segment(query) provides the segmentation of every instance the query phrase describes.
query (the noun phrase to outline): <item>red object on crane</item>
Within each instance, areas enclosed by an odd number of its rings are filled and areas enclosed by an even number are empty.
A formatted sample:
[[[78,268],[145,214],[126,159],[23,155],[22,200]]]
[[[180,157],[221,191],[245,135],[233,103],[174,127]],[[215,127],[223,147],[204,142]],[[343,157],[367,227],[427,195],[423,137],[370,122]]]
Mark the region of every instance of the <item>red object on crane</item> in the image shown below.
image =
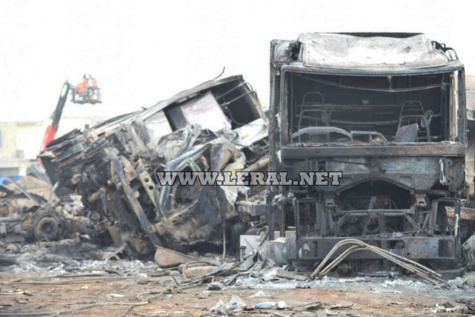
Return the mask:
[[[76,86],[71,85],[67,80],[63,85],[57,105],[51,117],[51,123],[47,126],[41,146],[40,152],[44,150],[50,142],[54,140],[59,127],[59,123],[70,91],[73,91],[72,100],[73,103],[85,104],[86,103],[90,104],[101,103],[101,96],[100,89],[97,85],[97,80],[87,73],[83,77],[83,82]]]

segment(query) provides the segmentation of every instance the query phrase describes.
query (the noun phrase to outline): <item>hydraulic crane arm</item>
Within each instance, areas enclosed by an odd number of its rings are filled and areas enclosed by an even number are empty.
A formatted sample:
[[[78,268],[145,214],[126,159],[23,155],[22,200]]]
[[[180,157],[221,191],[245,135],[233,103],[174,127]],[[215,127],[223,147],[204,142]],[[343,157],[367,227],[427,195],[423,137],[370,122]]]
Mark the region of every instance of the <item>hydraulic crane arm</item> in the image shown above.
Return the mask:
[[[63,85],[57,105],[51,117],[51,122],[47,127],[45,133],[41,146],[40,151],[43,151],[46,147],[55,137],[57,130],[58,132],[59,123],[61,119],[62,113],[67,100],[68,95],[71,88],[71,85],[67,80]]]
[[[54,140],[59,127],[59,123],[61,119],[63,111],[69,95],[70,91],[72,91],[72,97],[71,102],[78,104],[91,104],[102,103],[101,96],[101,92],[99,87],[97,87],[97,80],[89,74],[85,74],[83,77],[83,82],[76,86],[72,85],[67,81],[64,82],[58,101],[57,105],[51,117],[51,123],[47,126],[41,146],[40,152],[44,150],[50,142]]]

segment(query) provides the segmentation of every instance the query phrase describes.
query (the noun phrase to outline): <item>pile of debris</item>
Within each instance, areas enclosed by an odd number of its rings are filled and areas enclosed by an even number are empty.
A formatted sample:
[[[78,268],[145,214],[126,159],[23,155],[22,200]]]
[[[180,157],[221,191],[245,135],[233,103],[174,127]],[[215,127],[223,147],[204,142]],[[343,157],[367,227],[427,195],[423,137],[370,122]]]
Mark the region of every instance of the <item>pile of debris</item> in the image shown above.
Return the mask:
[[[182,92],[147,109],[119,116],[83,131],[75,130],[49,143],[47,148],[39,155],[51,182],[55,184],[54,193],[50,185],[43,196],[35,192],[48,185],[30,184],[33,191],[17,183],[2,188],[4,195],[0,201],[5,207],[0,234],[8,241],[14,233],[29,240],[48,241],[70,237],[76,233],[85,235],[99,243],[123,248],[132,256],[139,257],[153,253],[157,249],[187,250],[191,247],[199,248],[204,244],[226,249],[226,244],[237,252],[237,244],[231,245],[245,231],[262,223],[258,215],[252,214],[255,205],[265,204],[266,187],[179,185],[160,187],[156,173],[162,171],[249,171],[266,169],[268,164],[267,121],[255,92],[240,75],[209,81],[191,89]]]
[[[94,231],[89,220],[83,216],[83,207],[80,201],[75,201],[71,195],[68,200],[60,201],[54,193],[52,186],[45,182],[36,178],[30,176],[26,176],[16,182],[4,186],[0,186],[0,235],[2,243],[20,243],[34,240],[43,241],[74,237],[77,233],[84,234],[92,234]]]

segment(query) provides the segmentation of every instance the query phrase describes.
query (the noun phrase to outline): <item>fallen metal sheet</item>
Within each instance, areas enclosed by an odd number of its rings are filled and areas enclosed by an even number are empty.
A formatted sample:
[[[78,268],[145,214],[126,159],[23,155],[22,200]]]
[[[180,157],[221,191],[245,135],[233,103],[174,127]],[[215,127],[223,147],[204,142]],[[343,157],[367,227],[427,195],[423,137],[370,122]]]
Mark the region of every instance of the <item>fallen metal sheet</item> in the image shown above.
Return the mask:
[[[202,262],[202,260],[185,254],[162,247],[156,246],[156,251],[154,257],[155,260],[161,268],[175,267],[181,264],[196,262]]]

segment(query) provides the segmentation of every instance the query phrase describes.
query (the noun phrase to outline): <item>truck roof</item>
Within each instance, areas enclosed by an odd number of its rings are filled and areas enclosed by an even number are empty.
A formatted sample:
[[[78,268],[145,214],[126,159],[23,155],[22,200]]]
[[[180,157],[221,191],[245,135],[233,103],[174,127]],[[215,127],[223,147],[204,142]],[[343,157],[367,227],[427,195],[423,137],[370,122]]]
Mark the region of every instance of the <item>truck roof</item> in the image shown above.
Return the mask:
[[[293,60],[305,67],[336,68],[343,69],[410,69],[440,67],[457,64],[461,65],[457,60],[457,56],[454,50],[431,40],[421,33],[302,33],[295,44],[300,47],[297,60]]]

